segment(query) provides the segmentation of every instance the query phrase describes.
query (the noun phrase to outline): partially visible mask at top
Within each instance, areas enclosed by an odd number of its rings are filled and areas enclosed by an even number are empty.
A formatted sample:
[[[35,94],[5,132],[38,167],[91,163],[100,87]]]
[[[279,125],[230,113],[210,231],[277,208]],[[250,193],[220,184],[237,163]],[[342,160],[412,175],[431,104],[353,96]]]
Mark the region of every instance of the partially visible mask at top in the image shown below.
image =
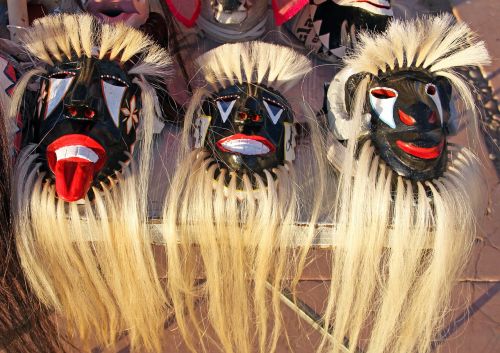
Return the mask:
[[[114,23],[123,22],[131,27],[138,28],[144,24],[145,24],[149,16],[150,11],[149,6],[149,0],[80,0],[80,4],[83,9],[105,22],[110,23]]]
[[[311,50],[322,59],[328,61],[336,61],[344,56],[347,50],[355,46],[356,42],[356,33],[361,30],[384,31],[388,22],[393,16],[392,8],[389,0],[310,0],[310,4],[305,6],[299,14],[285,24],[286,28],[294,34],[305,45],[307,49]]]

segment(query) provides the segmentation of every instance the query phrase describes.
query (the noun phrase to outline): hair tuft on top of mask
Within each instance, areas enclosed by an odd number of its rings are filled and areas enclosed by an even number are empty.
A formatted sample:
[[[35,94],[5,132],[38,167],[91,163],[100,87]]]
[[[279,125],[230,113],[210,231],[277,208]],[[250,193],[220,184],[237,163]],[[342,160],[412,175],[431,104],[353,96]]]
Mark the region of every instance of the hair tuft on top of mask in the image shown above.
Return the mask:
[[[87,14],[77,14],[69,16],[67,15],[48,16],[36,20],[31,27],[27,29],[23,39],[25,46],[30,54],[42,61],[52,66],[56,63],[77,58],[94,56],[101,60],[106,58],[117,61],[121,64],[131,64],[129,74],[142,75],[164,79],[170,72],[170,66],[172,62],[170,55],[139,30],[129,27],[121,23],[116,25],[106,24],[98,24],[92,16]]]
[[[483,41],[478,41],[477,36],[466,23],[457,23],[452,15],[445,14],[440,16],[424,17],[406,21],[400,20],[393,20],[389,25],[386,32],[379,34],[368,32],[362,32],[359,37],[358,48],[354,54],[345,59],[346,64],[351,67],[357,72],[367,72],[374,75],[388,71],[410,68],[414,69],[419,68],[434,73],[441,71],[447,71],[456,67],[484,65],[491,62]]]
[[[263,85],[281,91],[286,91],[292,87],[312,69],[310,61],[305,57],[297,53],[292,49],[283,46],[256,41],[252,42],[226,44],[208,52],[198,58],[197,62],[206,81],[213,85],[216,89],[225,88],[234,84],[251,83]]]

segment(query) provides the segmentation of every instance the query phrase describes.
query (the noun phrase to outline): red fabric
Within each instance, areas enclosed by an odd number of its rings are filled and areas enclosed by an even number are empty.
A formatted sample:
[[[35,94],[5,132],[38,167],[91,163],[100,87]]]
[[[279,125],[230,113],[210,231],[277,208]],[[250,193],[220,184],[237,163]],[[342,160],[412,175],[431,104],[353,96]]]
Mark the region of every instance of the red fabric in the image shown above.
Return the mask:
[[[307,0],[273,0],[272,3],[276,25],[279,26],[289,20],[294,16],[305,6],[310,2]]]
[[[181,23],[187,27],[192,27],[195,25],[200,13],[201,9],[201,0],[164,0],[172,13]]]

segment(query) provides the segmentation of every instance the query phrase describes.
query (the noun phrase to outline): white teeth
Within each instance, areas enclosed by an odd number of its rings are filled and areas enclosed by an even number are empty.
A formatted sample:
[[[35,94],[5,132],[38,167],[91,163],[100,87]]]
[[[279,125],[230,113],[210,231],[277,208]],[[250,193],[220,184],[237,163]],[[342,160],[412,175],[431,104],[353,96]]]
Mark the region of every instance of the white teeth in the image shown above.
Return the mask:
[[[235,153],[239,153],[245,155],[259,155],[268,153],[270,151],[269,147],[258,141],[253,140],[249,139],[236,139],[234,140],[230,140],[222,143],[223,147],[228,150]]]
[[[85,146],[79,145],[74,145],[72,146],[65,146],[60,148],[55,151],[57,161],[72,158],[79,158],[87,160],[93,163],[95,163],[99,160],[99,156],[91,149]]]

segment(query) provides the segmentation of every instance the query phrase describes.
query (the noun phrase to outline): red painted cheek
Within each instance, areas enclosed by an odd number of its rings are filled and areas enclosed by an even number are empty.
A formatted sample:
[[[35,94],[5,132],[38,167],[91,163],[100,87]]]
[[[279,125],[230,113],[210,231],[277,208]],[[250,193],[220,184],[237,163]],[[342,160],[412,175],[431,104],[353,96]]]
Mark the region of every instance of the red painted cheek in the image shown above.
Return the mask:
[[[398,113],[399,117],[402,122],[406,125],[410,126],[415,125],[416,121],[414,118],[409,115],[405,113],[401,110],[399,108]]]

